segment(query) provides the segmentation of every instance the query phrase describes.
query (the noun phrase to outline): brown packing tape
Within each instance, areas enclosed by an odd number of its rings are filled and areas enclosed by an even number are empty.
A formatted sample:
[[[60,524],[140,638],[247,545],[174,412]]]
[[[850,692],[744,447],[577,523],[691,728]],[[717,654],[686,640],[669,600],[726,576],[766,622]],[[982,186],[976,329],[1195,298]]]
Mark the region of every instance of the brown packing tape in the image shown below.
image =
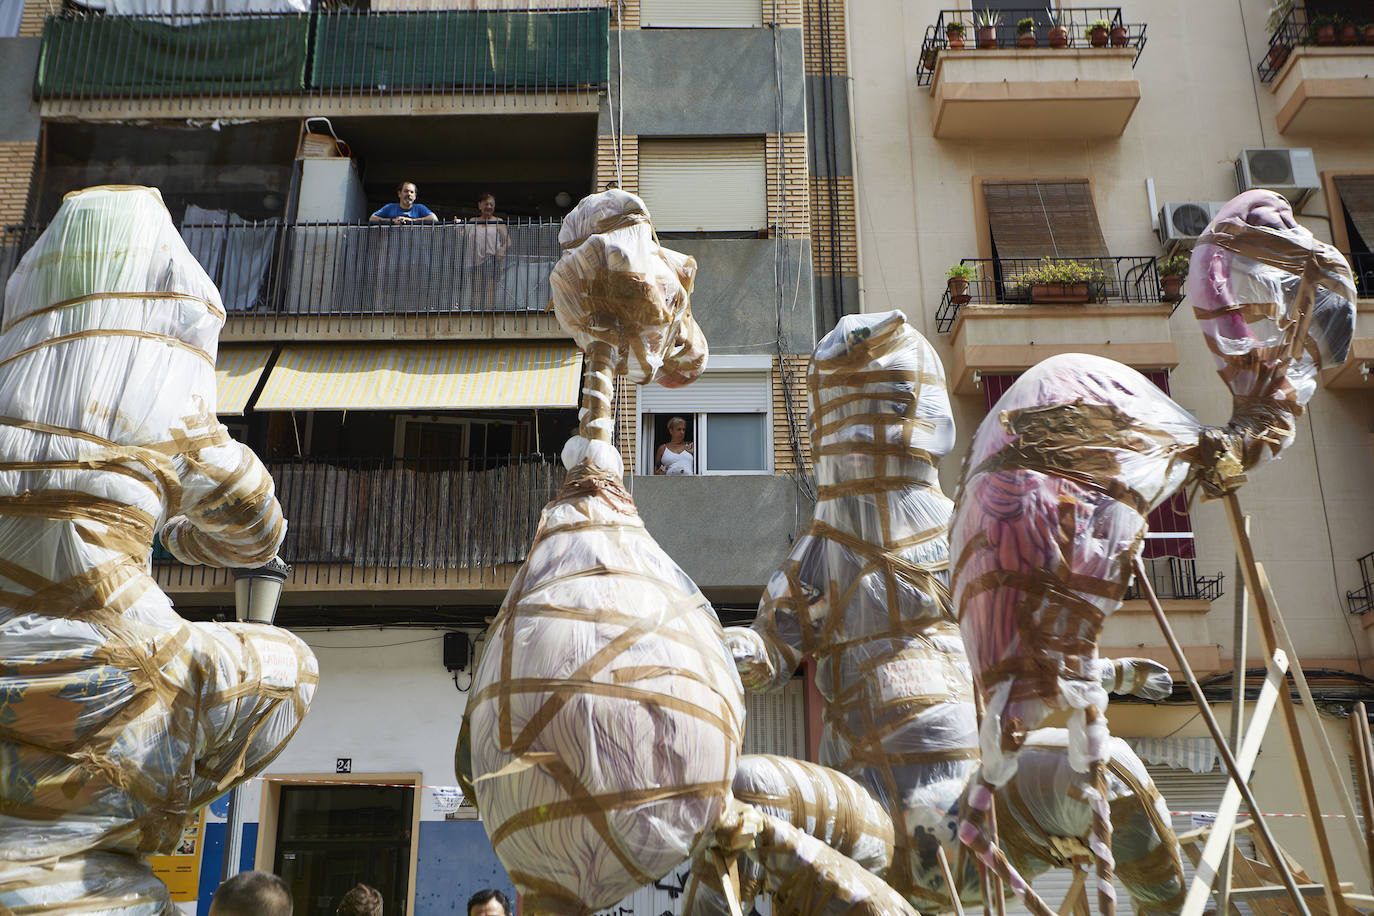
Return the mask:
[[[592,232],[567,243],[563,243],[561,247],[564,251],[578,248],[594,236],[637,225],[649,223],[648,215],[641,210],[631,209],[614,216],[604,218],[596,223]]]
[[[100,337],[125,337],[152,341],[176,349],[182,350],[203,360],[213,368],[215,360],[207,352],[173,336],[132,329],[92,329],[45,339],[37,344],[15,352],[8,357],[0,361],[0,367],[50,347],[85,339]]]
[[[1334,247],[1314,240],[1315,247],[1305,246],[1278,231],[1267,227],[1251,225],[1236,217],[1215,221],[1210,230],[1198,239],[1196,245],[1213,245],[1292,274],[1300,275],[1311,265],[1323,274],[1319,284],[1353,302],[1357,297],[1353,277],[1345,260]]]
[[[7,330],[22,322],[38,316],[88,302],[104,300],[131,300],[163,302],[168,301],[188,301],[204,305],[210,312],[222,321],[227,317],[223,308],[211,300],[185,293],[170,291],[144,291],[142,292],[104,292],[87,294],[71,298],[25,313],[9,324]]]

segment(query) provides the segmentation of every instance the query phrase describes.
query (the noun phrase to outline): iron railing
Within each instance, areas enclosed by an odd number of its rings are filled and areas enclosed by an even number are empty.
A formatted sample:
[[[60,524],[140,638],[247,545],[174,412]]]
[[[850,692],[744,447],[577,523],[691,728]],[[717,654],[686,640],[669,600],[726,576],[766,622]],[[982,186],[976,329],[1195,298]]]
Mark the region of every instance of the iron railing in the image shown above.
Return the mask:
[[[397,580],[396,570],[423,571],[490,568],[524,560],[545,504],[559,491],[565,475],[560,462],[544,456],[511,456],[496,458],[440,459],[307,457],[267,463],[289,527],[280,555],[294,565],[313,564],[353,567],[358,582],[380,577]],[[154,553],[154,566],[172,568],[158,577],[170,584],[192,584],[206,577],[201,567],[184,567],[160,549]],[[228,580],[211,571],[213,581]]]
[[[1346,255],[1356,282],[1357,293],[1360,298],[1374,298],[1374,253],[1368,252],[1353,252]]]
[[[550,302],[549,275],[560,254],[558,222],[513,219],[501,224],[414,224],[405,226],[308,223],[285,225],[277,221],[182,226],[181,235],[220,291],[229,315],[391,315],[464,312],[542,312]],[[42,231],[37,226],[10,226],[0,232],[0,291],[20,258]],[[493,253],[505,241],[504,257]]]
[[[129,99],[188,97],[227,99],[269,95],[295,95],[352,100],[405,93],[444,98],[461,95],[580,91],[593,96],[607,84],[609,69],[609,7],[589,1],[585,8],[538,10],[460,10],[379,12],[344,10],[310,13],[221,13],[113,15],[67,12],[47,17],[33,94],[40,100]]]
[[[1145,44],[1146,25],[1142,23],[1128,23],[1123,20],[1121,7],[1067,8],[1055,10],[1068,33],[1068,49],[1081,49],[1093,46],[1087,34],[1090,25],[1099,20],[1107,20],[1117,31],[1115,38],[1108,37],[1109,46],[1134,48],[1136,52],[1132,62],[1133,66]],[[939,54],[952,50],[947,26],[952,23],[962,23],[965,27],[962,37],[963,49],[979,49],[976,14],[972,9],[948,9],[940,11],[935,23],[927,27],[917,71],[917,85],[927,86],[931,83]],[[1048,35],[1050,24],[1046,7],[1000,10],[1000,23],[994,27],[992,37],[980,46],[984,48],[1009,48],[1024,47],[1017,32],[1017,22],[1027,18],[1035,20],[1033,47],[1050,47]]]
[[[1358,561],[1363,586],[1359,589],[1347,591],[1347,597],[1349,612],[1355,615],[1362,615],[1374,610],[1374,552],[1360,557]]]
[[[1261,82],[1271,82],[1287,61],[1293,49],[1300,46],[1323,44],[1368,44],[1364,34],[1364,24],[1374,17],[1364,14],[1349,23],[1355,27],[1355,35],[1342,37],[1340,27],[1336,27],[1330,41],[1320,41],[1316,22],[1327,13],[1312,3],[1297,3],[1290,9],[1270,35],[1265,55],[1257,66],[1258,75]],[[1334,14],[1349,13],[1340,4],[1329,8]]]
[[[1150,584],[1158,598],[1162,600],[1199,600],[1214,601],[1223,595],[1224,576],[1220,571],[1214,576],[1198,575],[1195,560],[1174,557],[1161,557],[1142,560]],[[1126,590],[1125,600],[1144,599],[1144,592],[1134,577]]]
[[[229,313],[363,315],[453,312],[532,312],[545,310],[550,298],[549,275],[560,254],[558,221],[511,220],[501,224],[413,224],[405,226],[304,223],[285,226],[269,222],[222,226],[185,226],[181,231],[190,249],[215,280]]]
[[[963,304],[1001,304],[1030,303],[1034,301],[1034,290],[1028,276],[1031,271],[1050,265],[1078,264],[1092,271],[1094,278],[1086,286],[1086,302],[1152,303],[1162,301],[1162,290],[1158,279],[1157,260],[1154,256],[1103,257],[1016,259],[962,259],[960,263],[975,268],[975,273],[965,292],[956,295],[947,287],[936,314],[936,328],[946,334],[952,327]]]

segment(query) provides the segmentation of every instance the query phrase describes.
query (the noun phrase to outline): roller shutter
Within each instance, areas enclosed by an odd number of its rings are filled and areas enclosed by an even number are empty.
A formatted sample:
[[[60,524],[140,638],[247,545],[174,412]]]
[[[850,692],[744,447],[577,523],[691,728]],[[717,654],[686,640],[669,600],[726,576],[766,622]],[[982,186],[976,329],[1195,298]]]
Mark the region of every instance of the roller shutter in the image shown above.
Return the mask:
[[[717,140],[641,140],[639,147],[639,193],[648,205],[656,230],[693,232],[756,231],[767,226],[767,198],[764,142],[762,138]]]

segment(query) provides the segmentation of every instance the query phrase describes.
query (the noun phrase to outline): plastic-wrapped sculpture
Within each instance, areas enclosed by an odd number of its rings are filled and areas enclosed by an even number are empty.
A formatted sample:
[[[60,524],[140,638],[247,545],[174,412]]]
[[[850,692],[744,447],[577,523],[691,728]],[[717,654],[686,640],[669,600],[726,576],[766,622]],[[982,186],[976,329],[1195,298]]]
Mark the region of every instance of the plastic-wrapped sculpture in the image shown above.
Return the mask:
[[[585,198],[566,218],[559,238],[566,252],[552,275],[553,303],[560,321],[589,356],[580,428],[563,452],[569,474],[565,487],[544,511],[529,554],[488,634],[465,714],[456,761],[460,781],[475,799],[496,852],[532,913],[585,914],[609,905],[684,862],[699,847],[719,850],[718,862],[743,850],[764,865],[771,890],[810,912],[868,911],[891,894],[855,864],[811,843],[790,825],[735,802],[731,795],[743,720],[743,693],[714,612],[693,583],[648,534],[622,481],[621,458],[611,442],[613,374],[637,382],[687,383],[705,366],[705,343],[690,314],[688,300],[695,264],[691,258],[658,247],[642,200],[621,190]]]
[[[1069,752],[1074,771],[1088,774],[1095,822],[1090,846],[1097,862],[1100,909],[1111,910],[1111,821],[1103,796],[1109,750],[1105,691],[1099,681],[1097,647],[1104,619],[1120,606],[1146,526],[1146,514],[1187,482],[1196,480],[1208,495],[1219,496],[1242,484],[1245,472],[1283,450],[1293,440],[1296,418],[1315,389],[1318,369],[1344,360],[1353,331],[1355,293],[1349,267],[1339,253],[1296,224],[1288,202],[1270,191],[1250,191],[1229,202],[1193,251],[1188,281],[1190,302],[1234,402],[1232,418],[1223,428],[1204,427],[1136,371],[1109,360],[1074,353],[1046,360],[1024,374],[1001,398],[977,431],[966,466],[951,534],[955,558],[954,600],[984,712],[980,736],[984,778],[964,812],[963,836],[1022,894],[1026,887],[999,856],[983,823],[993,788],[1007,785],[1025,765],[1026,738],[1052,709],[1070,709]]]
[[[816,684],[826,703],[820,760],[833,769],[772,758],[743,757],[733,787],[738,798],[760,804],[862,862],[919,907],[937,910],[951,906],[937,851],[945,851],[961,899],[981,900],[980,874],[957,838],[957,817],[979,768],[976,716],[968,664],[949,600],[948,524],[953,504],[939,489],[936,466],[954,445],[954,427],[942,365],[933,349],[898,313],[848,316],[817,345],[810,371],[812,444],[819,489],[814,521],[770,582],[753,626],[725,631],[746,688],[780,688],[806,656],[816,660]],[[1092,817],[1077,793],[1085,781],[1069,767],[1063,730],[1045,728],[1033,736],[1016,783],[1019,800],[1001,826],[1019,867],[1033,875],[1081,853]],[[1116,837],[1119,857],[1133,865],[1121,874],[1144,912],[1167,912],[1182,902],[1182,872],[1166,810],[1140,762],[1122,742],[1112,746],[1111,806],[1124,825]],[[1145,662],[1102,663],[1101,680],[1112,689],[1142,692],[1159,688]],[[722,913],[720,881],[698,866],[689,913]],[[744,894],[757,885],[746,872]]]
[[[286,531],[270,478],[251,450],[233,441],[215,417],[215,355],[224,313],[217,290],[183,244],[155,189],[113,186],[69,194],[50,226],[10,277],[0,335],[0,911],[146,915],[173,912],[166,889],[152,874],[143,855],[170,852],[184,828],[210,800],[267,766],[299,725],[318,678],[311,651],[288,631],[252,624],[192,624],[179,617],[147,571],[154,533],[183,562],[228,566],[258,566],[274,556]]]

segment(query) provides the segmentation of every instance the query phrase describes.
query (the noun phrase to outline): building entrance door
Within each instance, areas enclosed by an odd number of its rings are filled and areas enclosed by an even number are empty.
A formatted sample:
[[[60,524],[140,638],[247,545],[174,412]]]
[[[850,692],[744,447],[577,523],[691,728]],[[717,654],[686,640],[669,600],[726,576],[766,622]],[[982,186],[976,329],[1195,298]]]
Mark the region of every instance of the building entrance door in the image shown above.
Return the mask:
[[[332,916],[339,899],[358,882],[377,888],[383,897],[386,916],[407,913],[414,792],[413,787],[335,786],[285,786],[281,788],[274,870],[290,885],[296,916]]]

